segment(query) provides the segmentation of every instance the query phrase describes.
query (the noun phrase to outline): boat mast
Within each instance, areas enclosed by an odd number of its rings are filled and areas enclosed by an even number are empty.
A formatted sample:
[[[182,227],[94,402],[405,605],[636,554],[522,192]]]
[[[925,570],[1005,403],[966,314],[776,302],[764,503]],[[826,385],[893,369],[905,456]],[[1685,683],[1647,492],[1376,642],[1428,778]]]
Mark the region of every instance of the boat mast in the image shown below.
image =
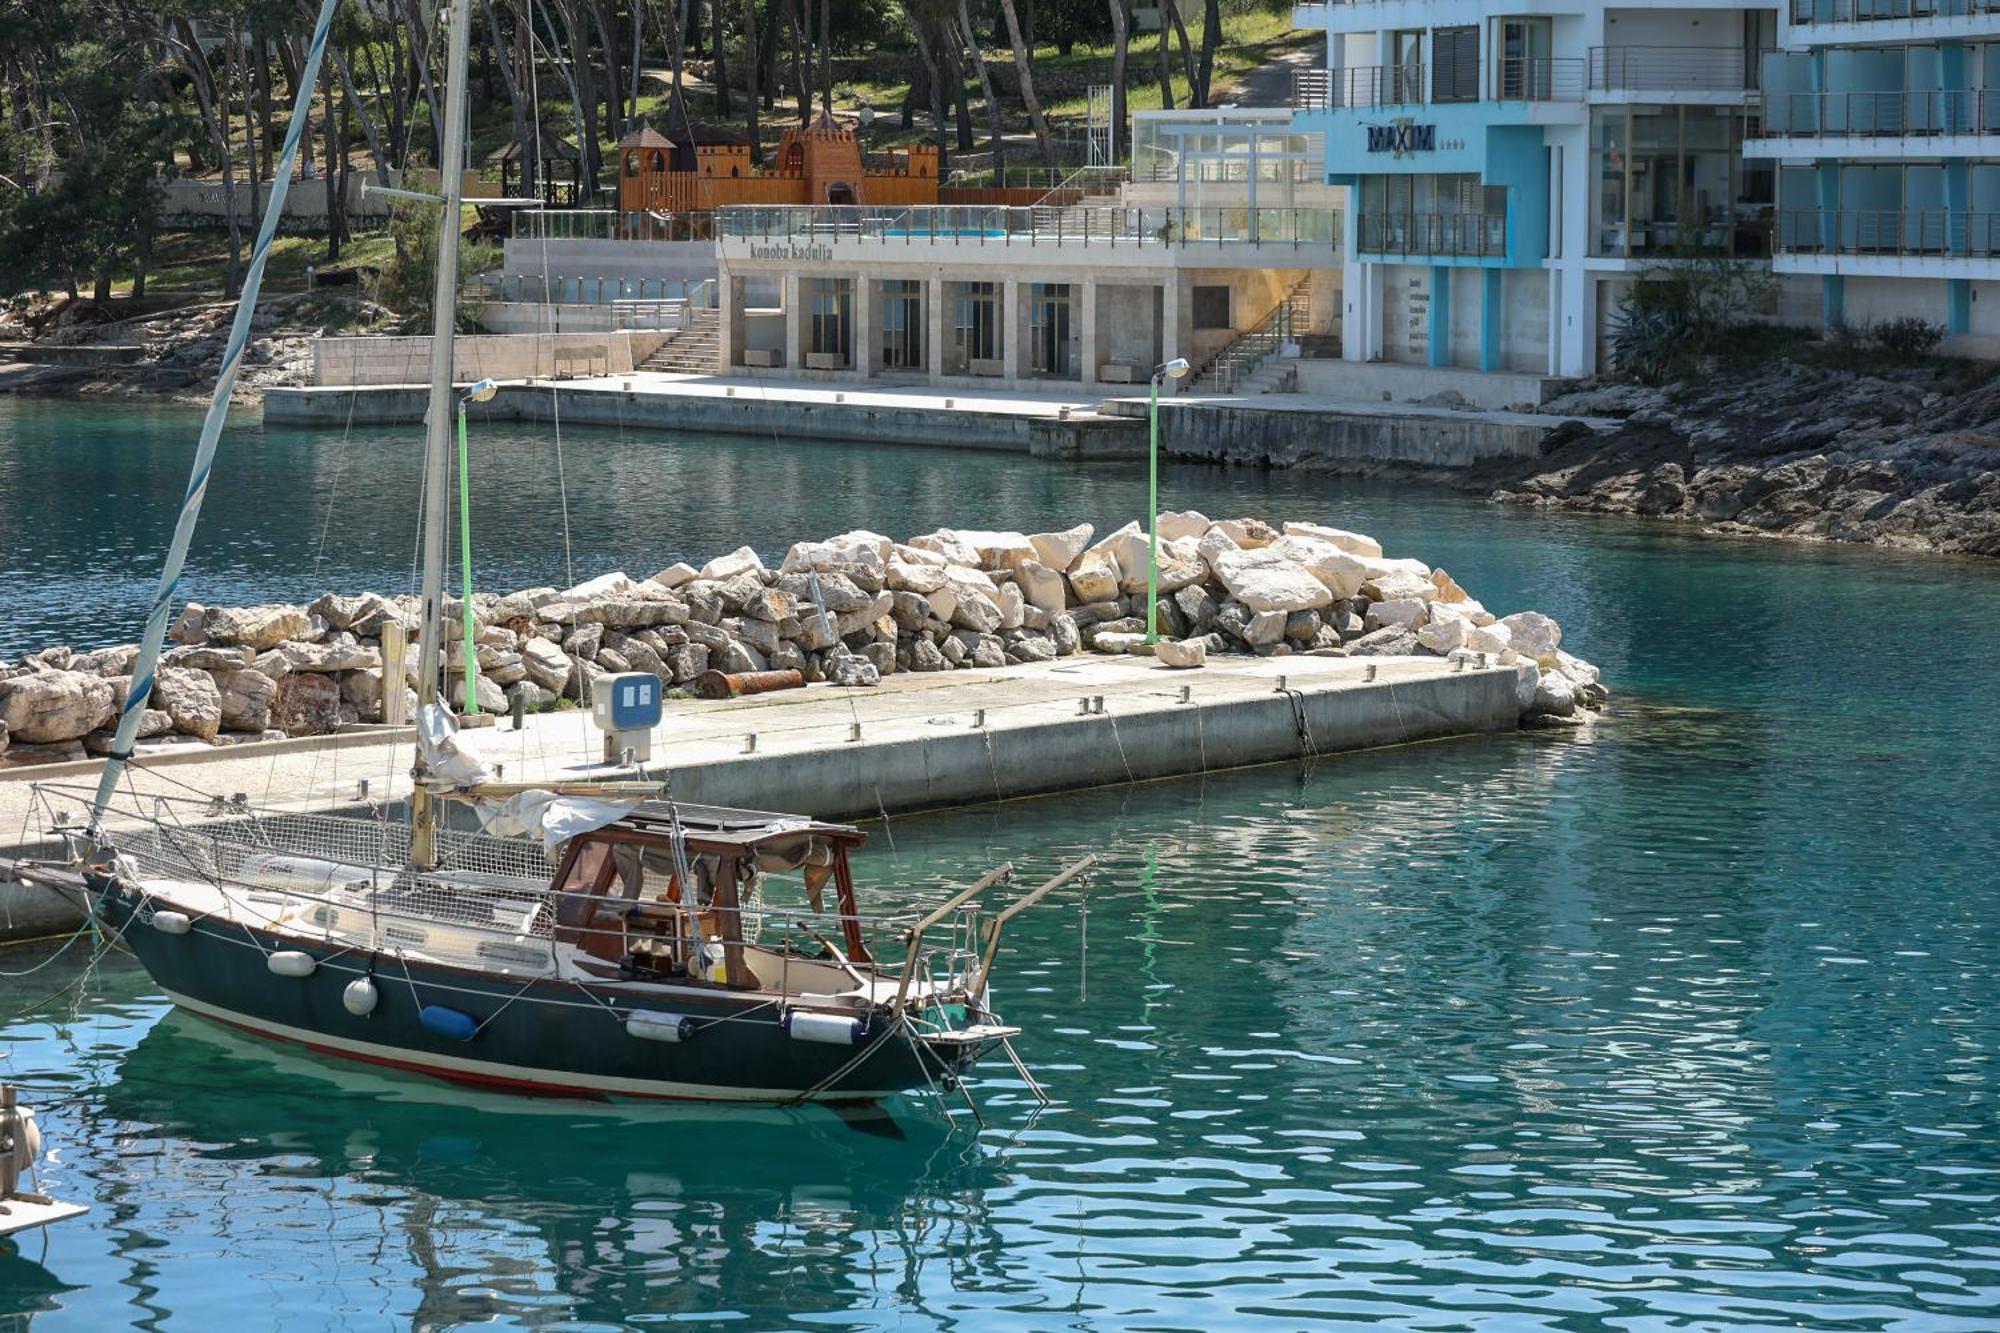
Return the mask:
[[[439,171],[442,198],[437,239],[424,492],[422,594],[418,680],[419,707],[426,707],[443,694],[442,664],[446,624],[444,586],[452,440],[454,347],[463,172],[466,138],[470,0],[449,0],[446,89]],[[424,764],[420,751],[412,804],[411,860],[423,869],[436,866],[437,798],[424,787]]]

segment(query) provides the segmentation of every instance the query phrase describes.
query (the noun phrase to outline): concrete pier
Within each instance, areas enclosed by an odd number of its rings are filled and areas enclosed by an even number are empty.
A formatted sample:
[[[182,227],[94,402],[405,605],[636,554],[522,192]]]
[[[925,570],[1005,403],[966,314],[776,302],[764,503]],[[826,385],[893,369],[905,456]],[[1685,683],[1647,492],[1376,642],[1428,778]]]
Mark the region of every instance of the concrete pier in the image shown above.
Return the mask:
[[[1439,658],[1220,657],[1201,670],[1175,672],[1144,657],[1085,657],[994,670],[893,675],[873,690],[822,686],[731,701],[671,701],[646,774],[666,780],[677,799],[854,819],[1292,760],[1372,747],[1514,729],[1521,710],[1513,667],[1463,668]],[[131,786],[138,793],[245,795],[256,804],[352,814],[408,795],[414,736],[401,730],[195,750],[140,761]],[[580,711],[533,715],[519,732],[507,723],[461,732],[461,744],[507,781],[554,782],[614,772],[600,763],[601,739]],[[20,831],[21,846],[0,851],[0,860],[56,854],[34,783],[86,790],[99,769],[93,762],[0,772],[0,828]],[[27,938],[75,924],[76,911],[50,891],[0,882],[0,938]]]

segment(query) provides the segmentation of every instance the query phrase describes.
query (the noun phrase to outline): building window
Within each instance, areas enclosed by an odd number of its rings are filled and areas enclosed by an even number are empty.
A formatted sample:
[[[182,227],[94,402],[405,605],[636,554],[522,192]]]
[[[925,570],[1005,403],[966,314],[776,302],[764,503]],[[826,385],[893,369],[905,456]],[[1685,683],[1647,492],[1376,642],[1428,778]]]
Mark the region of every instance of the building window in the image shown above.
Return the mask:
[[[925,321],[923,283],[916,280],[885,280],[882,284],[882,365],[885,370],[921,370],[925,367],[924,348],[924,327]]]
[[[1034,283],[1030,287],[1030,326],[1031,372],[1037,376],[1062,379],[1077,379],[1076,357],[1073,338],[1075,330],[1073,287],[1069,284]]]
[[[834,355],[846,360],[850,353],[851,307],[851,283],[844,279],[809,279],[804,282],[807,314],[809,318],[809,352],[822,355]]]
[[[974,362],[995,363],[1001,359],[1002,339],[1000,317],[999,284],[991,282],[952,283],[952,336],[950,373],[962,374],[990,373],[991,365],[975,366]]]
[[[1231,316],[1231,289],[1226,285],[1203,285],[1193,287],[1191,293],[1192,327],[1196,330],[1227,330],[1233,327]]]
[[[1365,177],[1362,182],[1359,249],[1365,253],[1416,255],[1501,256],[1507,253],[1507,192],[1504,186],[1485,185],[1473,172]]]
[[[1633,106],[1594,108],[1591,140],[1593,159],[1593,254],[1610,257],[1647,257],[1689,253],[1746,256],[1769,255],[1775,211],[1775,175],[1769,162],[1745,162],[1740,149],[1748,127],[1743,113],[1738,109],[1695,106]]]
[[[1440,103],[1477,102],[1479,95],[1478,28],[1472,26],[1436,29],[1432,35],[1433,68],[1432,101]]]

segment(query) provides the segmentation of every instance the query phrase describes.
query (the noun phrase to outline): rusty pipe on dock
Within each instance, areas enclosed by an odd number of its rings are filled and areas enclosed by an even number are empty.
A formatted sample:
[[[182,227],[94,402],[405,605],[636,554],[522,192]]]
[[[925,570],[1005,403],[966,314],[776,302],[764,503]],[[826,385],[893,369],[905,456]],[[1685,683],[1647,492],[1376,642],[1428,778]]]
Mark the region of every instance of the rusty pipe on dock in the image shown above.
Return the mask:
[[[803,687],[806,683],[803,673],[795,668],[755,672],[727,673],[717,670],[705,671],[694,680],[693,689],[704,699],[725,699]]]

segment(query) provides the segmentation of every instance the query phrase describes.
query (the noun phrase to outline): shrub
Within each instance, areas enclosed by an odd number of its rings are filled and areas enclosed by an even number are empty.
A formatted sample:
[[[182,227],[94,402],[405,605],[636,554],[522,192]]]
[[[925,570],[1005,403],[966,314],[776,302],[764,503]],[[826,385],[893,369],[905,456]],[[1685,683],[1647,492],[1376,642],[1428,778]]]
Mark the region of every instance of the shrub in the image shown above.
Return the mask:
[[[1877,322],[1869,331],[1870,338],[1886,354],[1900,361],[1916,361],[1933,354],[1947,333],[1945,327],[1917,316],[1906,316]]]
[[[1747,345],[1743,334],[1772,303],[1777,279],[1765,268],[1710,251],[1687,247],[1646,272],[1622,295],[1613,319],[1612,353],[1615,367],[1622,373],[1649,383],[1659,383],[1690,371],[1701,358],[1715,356],[1733,345]]]

